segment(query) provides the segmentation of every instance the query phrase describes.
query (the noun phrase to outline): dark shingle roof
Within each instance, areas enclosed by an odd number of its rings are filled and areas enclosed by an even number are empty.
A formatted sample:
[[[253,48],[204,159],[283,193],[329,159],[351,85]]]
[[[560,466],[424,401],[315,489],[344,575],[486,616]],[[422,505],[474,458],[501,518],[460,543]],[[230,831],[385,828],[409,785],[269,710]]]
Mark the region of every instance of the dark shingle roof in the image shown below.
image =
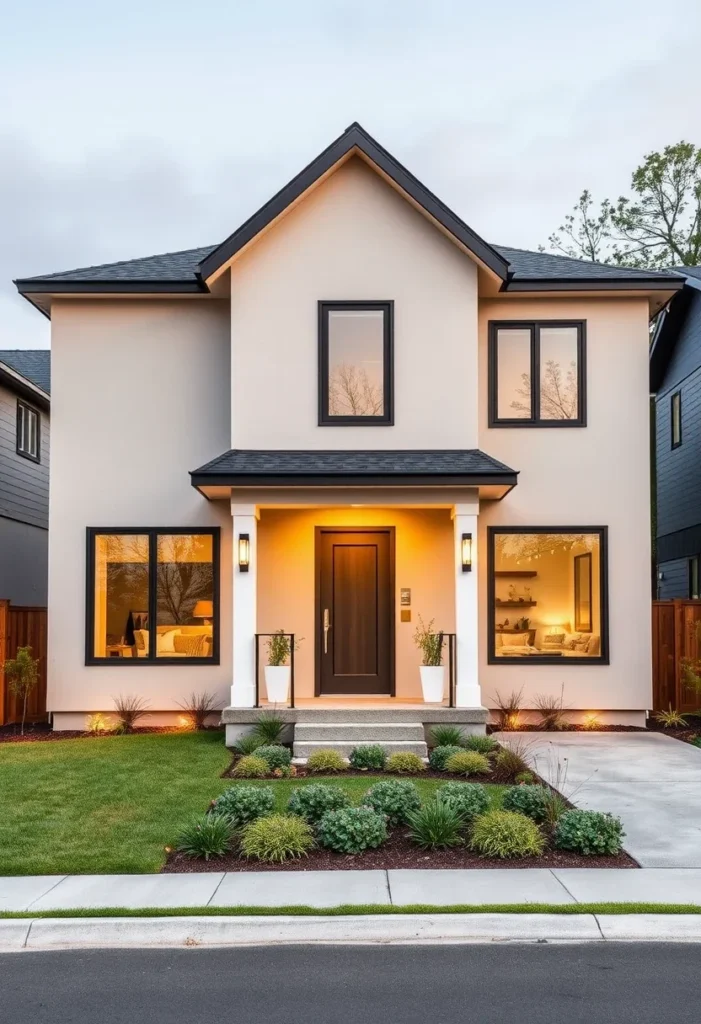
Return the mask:
[[[516,471],[479,450],[436,450],[346,451],[319,450],[291,451],[257,451],[232,449],[192,472],[192,476],[198,478],[209,477],[213,482],[222,477],[297,476],[301,477],[316,476],[460,476],[491,477],[516,476]]]
[[[0,350],[0,364],[2,362],[50,395],[51,386],[50,349],[41,349],[39,350]]]
[[[206,246],[110,264],[104,264],[25,279],[34,282],[114,282],[118,283],[141,282],[180,282],[192,285],[198,281],[199,263],[219,246]],[[647,280],[657,277],[670,279],[670,271],[658,272],[601,264],[550,254],[494,245],[493,248],[509,261],[510,278],[517,281],[562,280],[598,280],[609,281],[639,279]],[[694,268],[678,268],[677,273],[692,273]]]

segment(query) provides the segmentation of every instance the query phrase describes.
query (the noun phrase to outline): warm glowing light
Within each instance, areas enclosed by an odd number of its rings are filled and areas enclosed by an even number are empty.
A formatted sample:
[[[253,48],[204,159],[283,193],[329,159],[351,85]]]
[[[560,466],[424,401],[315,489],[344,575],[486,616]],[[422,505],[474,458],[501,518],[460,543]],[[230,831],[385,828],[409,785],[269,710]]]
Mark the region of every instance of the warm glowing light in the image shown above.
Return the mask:
[[[250,538],[248,533],[242,533],[239,535],[238,548],[238,554],[239,572],[248,572],[250,563]]]
[[[597,712],[589,711],[585,713],[583,720],[583,727],[586,729],[594,729],[598,728],[600,724]]]
[[[190,729],[194,728],[194,724],[192,718],[188,716],[182,715],[178,717],[178,725],[182,728]]]
[[[506,718],[506,730],[517,730],[520,728],[519,713],[515,712],[510,714]]]
[[[462,533],[461,550],[462,572],[470,572],[472,568],[472,535],[469,533]]]

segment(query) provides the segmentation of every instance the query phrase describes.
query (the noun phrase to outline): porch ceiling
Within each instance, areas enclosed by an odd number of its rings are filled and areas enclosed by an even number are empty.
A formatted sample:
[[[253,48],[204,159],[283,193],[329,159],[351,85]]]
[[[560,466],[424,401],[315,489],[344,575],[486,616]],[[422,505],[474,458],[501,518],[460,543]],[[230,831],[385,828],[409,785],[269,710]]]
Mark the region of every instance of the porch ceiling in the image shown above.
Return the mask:
[[[332,488],[336,489],[380,487],[384,489],[429,488],[436,489],[462,487],[475,488],[481,498],[497,500],[505,496],[517,483],[518,472],[477,449],[455,450],[336,451],[326,450],[288,451],[257,451],[231,449],[191,473],[191,484],[209,499],[228,498],[232,489],[267,488]]]

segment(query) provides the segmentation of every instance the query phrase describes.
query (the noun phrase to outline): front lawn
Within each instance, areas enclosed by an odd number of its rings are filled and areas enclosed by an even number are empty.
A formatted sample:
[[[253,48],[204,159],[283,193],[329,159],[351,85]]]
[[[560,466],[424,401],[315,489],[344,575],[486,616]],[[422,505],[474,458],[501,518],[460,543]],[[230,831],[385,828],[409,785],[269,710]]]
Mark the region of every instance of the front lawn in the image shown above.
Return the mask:
[[[140,735],[34,743],[0,745],[0,875],[84,873],[133,873],[158,871],[165,862],[164,846],[173,841],[183,821],[199,813],[231,782],[219,777],[231,760],[220,732]]]

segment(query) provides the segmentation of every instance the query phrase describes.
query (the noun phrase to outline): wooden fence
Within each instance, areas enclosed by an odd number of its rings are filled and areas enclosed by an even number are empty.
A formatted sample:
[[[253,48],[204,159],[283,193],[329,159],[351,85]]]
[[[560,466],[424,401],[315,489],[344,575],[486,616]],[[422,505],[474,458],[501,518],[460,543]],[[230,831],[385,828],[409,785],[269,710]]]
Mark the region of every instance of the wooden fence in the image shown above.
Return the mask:
[[[701,696],[684,684],[683,675],[683,659],[698,659],[701,653],[699,634],[701,618],[701,600],[674,600],[670,601],[653,601],[652,616],[653,662],[653,710],[665,710],[671,707],[683,712],[696,711],[701,705]]]
[[[9,601],[0,600],[0,726],[20,722],[22,712],[21,703],[10,692],[6,684],[3,666],[6,659],[14,658],[19,647],[30,646],[34,657],[39,658],[39,683],[28,700],[27,721],[36,722],[46,719],[47,614],[46,608],[12,606]]]

